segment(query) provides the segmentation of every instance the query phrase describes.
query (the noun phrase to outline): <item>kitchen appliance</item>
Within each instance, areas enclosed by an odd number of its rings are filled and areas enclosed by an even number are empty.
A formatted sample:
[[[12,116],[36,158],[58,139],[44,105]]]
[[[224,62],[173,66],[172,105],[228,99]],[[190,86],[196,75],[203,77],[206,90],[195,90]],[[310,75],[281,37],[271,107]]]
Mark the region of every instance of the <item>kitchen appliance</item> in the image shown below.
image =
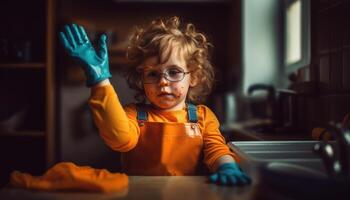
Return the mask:
[[[281,131],[286,132],[295,131],[297,124],[297,119],[296,121],[297,113],[297,101],[298,95],[295,91],[287,89],[277,89],[273,87],[275,86],[264,84],[256,84],[248,87],[248,93],[250,96],[250,103],[251,113],[253,118],[264,118],[271,119],[272,123],[269,127],[265,127],[263,128],[277,132]],[[253,93],[260,90],[266,92],[265,97],[254,97]]]

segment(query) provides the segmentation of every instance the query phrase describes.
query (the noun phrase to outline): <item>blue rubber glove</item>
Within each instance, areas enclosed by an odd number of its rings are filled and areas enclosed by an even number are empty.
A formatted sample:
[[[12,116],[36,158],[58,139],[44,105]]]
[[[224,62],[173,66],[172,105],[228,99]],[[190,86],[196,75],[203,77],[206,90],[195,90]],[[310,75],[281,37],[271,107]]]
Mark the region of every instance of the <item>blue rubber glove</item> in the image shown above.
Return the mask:
[[[67,51],[72,57],[76,58],[83,63],[83,68],[85,72],[86,78],[86,86],[90,87],[102,81],[111,77],[111,74],[109,70],[108,53],[106,42],[106,35],[101,35],[99,43],[99,52],[96,52],[89,39],[83,27],[75,24],[70,25],[66,25],[63,32],[60,32],[60,38],[62,43],[64,47]]]
[[[209,177],[209,181],[212,183],[217,183],[221,185],[244,185],[249,184],[251,183],[251,179],[247,174],[242,171],[238,165],[238,164],[231,162],[233,163],[226,163],[221,165],[216,172]]]

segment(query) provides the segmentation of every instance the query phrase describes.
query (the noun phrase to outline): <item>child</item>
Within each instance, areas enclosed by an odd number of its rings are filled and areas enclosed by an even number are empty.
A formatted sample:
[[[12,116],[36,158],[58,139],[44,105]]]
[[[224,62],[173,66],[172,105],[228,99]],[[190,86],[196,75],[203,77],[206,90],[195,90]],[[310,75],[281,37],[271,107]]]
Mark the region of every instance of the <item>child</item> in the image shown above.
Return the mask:
[[[230,152],[219,130],[219,123],[213,112],[207,107],[201,104],[193,105],[202,101],[211,90],[214,78],[213,68],[208,59],[208,50],[209,44],[203,34],[196,31],[193,24],[187,24],[182,30],[178,16],[165,20],[155,20],[147,28],[137,30],[132,37],[127,52],[127,57],[131,64],[127,77],[129,86],[137,91],[138,104],[131,104],[123,107],[119,101],[116,93],[109,81],[110,76],[106,42],[106,35],[101,35],[98,52],[94,50],[83,28],[74,24],[70,26],[65,26],[65,31],[60,33],[60,37],[66,50],[72,56],[83,62],[83,68],[86,74],[87,86],[91,88],[91,96],[89,102],[95,122],[102,137],[108,146],[117,151],[122,152],[122,165],[128,175],[195,175],[197,167],[201,162],[200,158],[203,152],[205,165],[214,173],[209,178],[210,182],[226,185],[239,185],[248,184],[252,181],[239,167],[235,161],[236,155]]]

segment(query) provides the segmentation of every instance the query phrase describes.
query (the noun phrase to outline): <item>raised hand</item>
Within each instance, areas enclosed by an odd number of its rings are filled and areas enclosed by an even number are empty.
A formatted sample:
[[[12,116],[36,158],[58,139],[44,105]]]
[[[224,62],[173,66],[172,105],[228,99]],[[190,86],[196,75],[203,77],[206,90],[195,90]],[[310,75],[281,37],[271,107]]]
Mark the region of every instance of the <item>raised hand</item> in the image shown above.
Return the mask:
[[[83,27],[75,24],[71,25],[66,25],[63,32],[60,32],[60,38],[63,45],[66,50],[70,56],[76,58],[83,63],[83,68],[85,72],[87,81],[86,82],[86,86],[90,87],[102,81],[111,77],[111,74],[109,70],[108,53],[106,42],[107,38],[105,34],[100,37],[98,53],[94,48],[89,39]]]

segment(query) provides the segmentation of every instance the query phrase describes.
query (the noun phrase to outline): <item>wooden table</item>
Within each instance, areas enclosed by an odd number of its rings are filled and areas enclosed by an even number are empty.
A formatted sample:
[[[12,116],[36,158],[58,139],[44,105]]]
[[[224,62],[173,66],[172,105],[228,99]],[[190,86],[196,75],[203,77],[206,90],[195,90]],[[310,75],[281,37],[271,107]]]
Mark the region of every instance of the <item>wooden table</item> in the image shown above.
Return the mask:
[[[11,199],[18,200],[34,199],[57,200],[85,200],[83,199],[92,200],[118,199],[155,200],[174,200],[183,199],[194,200],[198,199],[203,200],[238,199],[261,199],[260,193],[262,195],[261,187],[257,187],[256,181],[251,186],[237,187],[220,186],[213,184],[206,183],[207,177],[203,176],[183,176],[179,177],[155,176],[130,176],[129,185],[128,189],[125,191],[117,193],[102,194],[98,193],[74,192],[51,192],[35,191],[13,188],[4,188],[0,190],[0,199],[3,200]],[[263,188],[263,193],[267,192]]]

